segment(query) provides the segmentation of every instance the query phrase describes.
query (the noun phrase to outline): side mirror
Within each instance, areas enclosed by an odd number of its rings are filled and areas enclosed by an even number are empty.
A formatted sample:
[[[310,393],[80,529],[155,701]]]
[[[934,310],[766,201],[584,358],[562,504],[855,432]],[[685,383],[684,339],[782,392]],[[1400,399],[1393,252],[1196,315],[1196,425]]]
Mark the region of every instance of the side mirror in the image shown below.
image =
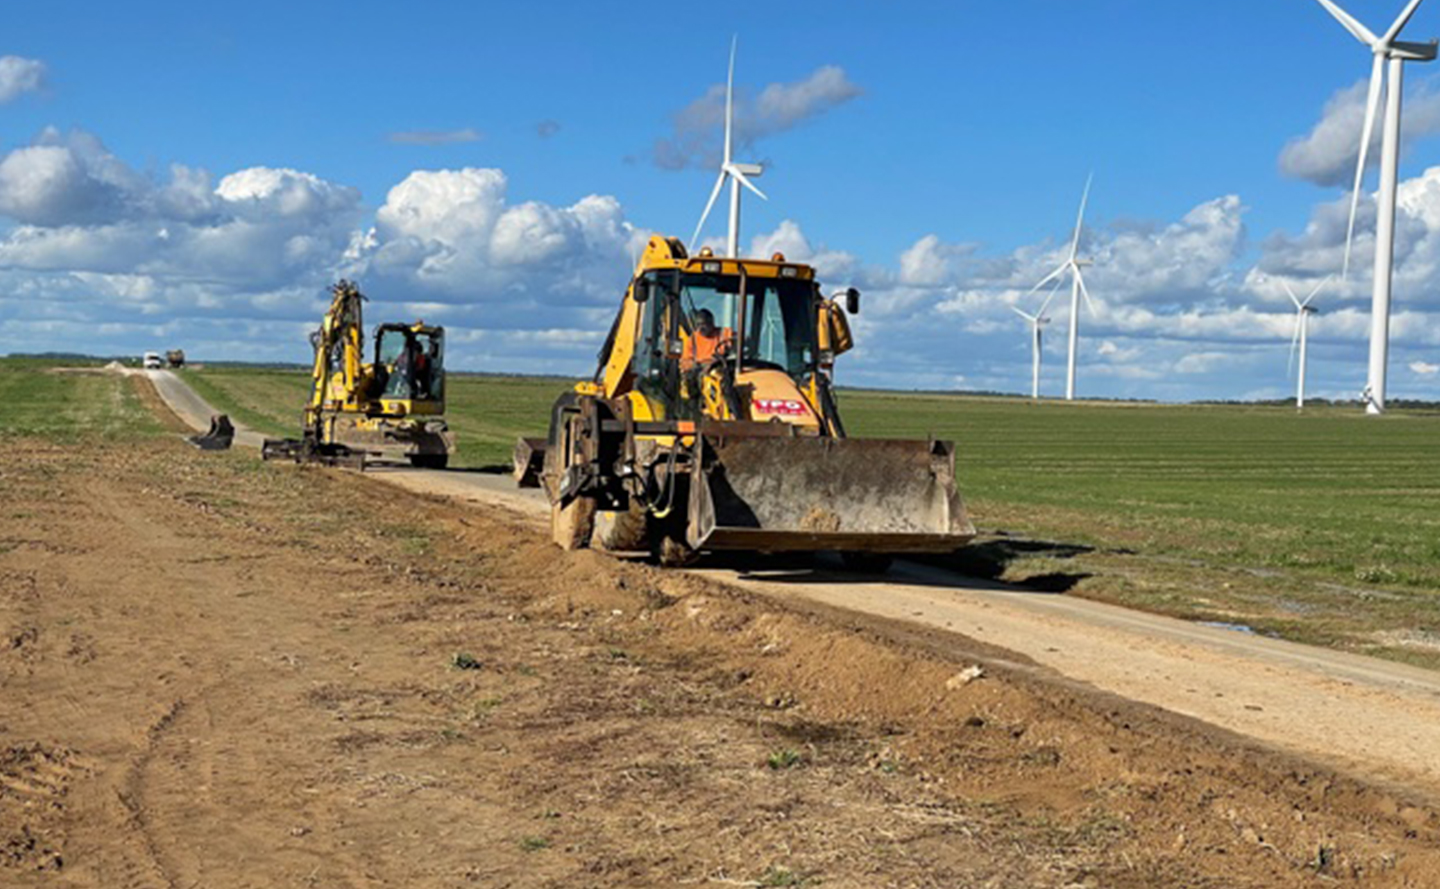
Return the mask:
[[[845,305],[847,313],[854,315],[858,314],[860,309],[860,293],[855,287],[849,287],[845,293],[846,299]]]
[[[653,284],[651,280],[645,277],[637,277],[632,284],[632,296],[635,302],[643,304],[650,298]]]

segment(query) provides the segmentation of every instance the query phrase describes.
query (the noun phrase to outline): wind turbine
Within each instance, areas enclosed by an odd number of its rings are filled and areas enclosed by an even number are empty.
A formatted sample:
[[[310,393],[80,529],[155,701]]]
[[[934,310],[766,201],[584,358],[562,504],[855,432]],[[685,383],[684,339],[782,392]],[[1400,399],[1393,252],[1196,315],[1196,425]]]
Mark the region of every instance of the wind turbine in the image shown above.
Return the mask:
[[[1372,302],[1372,324],[1369,360],[1367,413],[1379,414],[1384,412],[1388,358],[1389,321],[1392,283],[1401,107],[1404,65],[1406,61],[1433,61],[1437,55],[1436,41],[1425,44],[1398,41],[1398,36],[1422,1],[1410,0],[1386,32],[1378,37],[1331,0],[1317,0],[1349,32],[1372,52],[1373,60],[1352,201],[1342,276],[1347,275],[1360,193],[1382,89],[1385,93],[1380,181],[1378,198]]]
[[[1087,306],[1094,312],[1094,306],[1083,280],[1081,267],[1092,265],[1090,260],[1079,259],[1078,252],[1084,215],[1093,178],[1093,173],[1087,180],[1080,207],[1069,255],[1061,264],[1032,288],[1032,293],[1049,283],[1058,279],[1067,271],[1072,272],[1070,316],[1070,324],[1068,338],[1069,349],[1067,375],[1066,400],[1075,400],[1076,370],[1080,298],[1083,294]]]
[[[732,162],[733,124],[733,78],[737,39],[733,38],[726,89],[724,137],[722,163],[719,175],[691,241],[692,252],[698,242],[701,231],[728,177],[731,186],[727,246],[728,257],[738,258],[740,202],[740,185],[744,186],[765,201],[769,198],[751,182],[749,177],[760,177],[764,168],[758,164],[738,163]]]
[[[1051,320],[1044,314],[1057,291],[1058,280],[1039,310],[1033,315],[1022,310],[1017,306],[1011,305],[1012,310],[1029,322],[1032,330],[1032,399],[1038,401],[1042,350],[1042,327]]]
[[[1287,281],[1282,280],[1283,286],[1297,310],[1296,326],[1292,341],[1290,353],[1290,362],[1293,368],[1298,342],[1299,362],[1296,403],[1297,410],[1304,410],[1308,336],[1308,318],[1319,311],[1309,305],[1331,279],[1327,277],[1319,282],[1305,299],[1300,300]]]

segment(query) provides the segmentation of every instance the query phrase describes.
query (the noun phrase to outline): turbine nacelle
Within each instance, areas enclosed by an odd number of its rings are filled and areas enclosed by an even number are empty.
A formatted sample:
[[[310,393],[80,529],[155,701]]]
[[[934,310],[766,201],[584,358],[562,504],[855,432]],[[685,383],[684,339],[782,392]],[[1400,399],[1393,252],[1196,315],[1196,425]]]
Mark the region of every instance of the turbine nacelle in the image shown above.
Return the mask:
[[[1434,61],[1440,51],[1440,40],[1433,40],[1427,43],[1419,43],[1396,41],[1387,49],[1375,48],[1376,55],[1384,54],[1389,58],[1399,59],[1406,61]]]

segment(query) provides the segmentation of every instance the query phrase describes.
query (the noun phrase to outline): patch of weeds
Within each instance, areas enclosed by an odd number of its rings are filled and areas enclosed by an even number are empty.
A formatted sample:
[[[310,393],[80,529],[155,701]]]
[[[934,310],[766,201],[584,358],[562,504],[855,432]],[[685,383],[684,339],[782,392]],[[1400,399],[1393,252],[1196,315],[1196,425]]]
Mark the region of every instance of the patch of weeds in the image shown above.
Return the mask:
[[[797,751],[790,748],[784,748],[773,752],[768,756],[766,761],[769,768],[773,770],[781,770],[790,769],[802,763],[804,757]],[[791,885],[789,884],[761,884],[765,885]]]
[[[783,867],[772,866],[761,876],[756,885],[763,887],[803,887],[811,884],[808,878]]]
[[[519,843],[520,848],[526,852],[537,852],[548,848],[552,845],[549,839],[541,836],[526,836],[521,839]]]
[[[475,703],[473,709],[473,718],[478,721],[486,719],[490,714],[493,711],[501,705],[503,699],[498,697],[489,697],[481,700]]]
[[[628,660],[630,655],[624,650],[617,647],[612,647],[608,649],[608,656],[613,660]]]
[[[439,730],[439,735],[443,743],[456,743],[466,740],[466,736],[459,730],[454,728],[446,727]]]
[[[524,665],[522,664],[516,668],[518,673],[523,676],[530,677],[534,677],[538,675],[536,668],[530,665]]]
[[[880,762],[878,767],[883,774],[894,774],[898,772],[900,767],[898,763],[892,760],[887,759]]]
[[[458,652],[453,655],[451,662],[452,666],[458,669],[465,670],[481,670],[483,666],[481,662],[468,652]]]

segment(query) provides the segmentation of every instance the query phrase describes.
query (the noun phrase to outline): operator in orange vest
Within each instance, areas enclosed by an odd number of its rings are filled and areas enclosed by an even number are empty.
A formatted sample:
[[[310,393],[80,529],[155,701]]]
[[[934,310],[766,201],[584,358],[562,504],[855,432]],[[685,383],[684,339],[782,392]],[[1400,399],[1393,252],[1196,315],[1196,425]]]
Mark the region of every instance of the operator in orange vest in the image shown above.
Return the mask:
[[[731,328],[720,328],[716,326],[713,313],[707,309],[700,309],[695,316],[695,331],[685,342],[681,359],[681,370],[690,370],[711,361],[719,350],[728,350],[733,347],[734,333]]]

